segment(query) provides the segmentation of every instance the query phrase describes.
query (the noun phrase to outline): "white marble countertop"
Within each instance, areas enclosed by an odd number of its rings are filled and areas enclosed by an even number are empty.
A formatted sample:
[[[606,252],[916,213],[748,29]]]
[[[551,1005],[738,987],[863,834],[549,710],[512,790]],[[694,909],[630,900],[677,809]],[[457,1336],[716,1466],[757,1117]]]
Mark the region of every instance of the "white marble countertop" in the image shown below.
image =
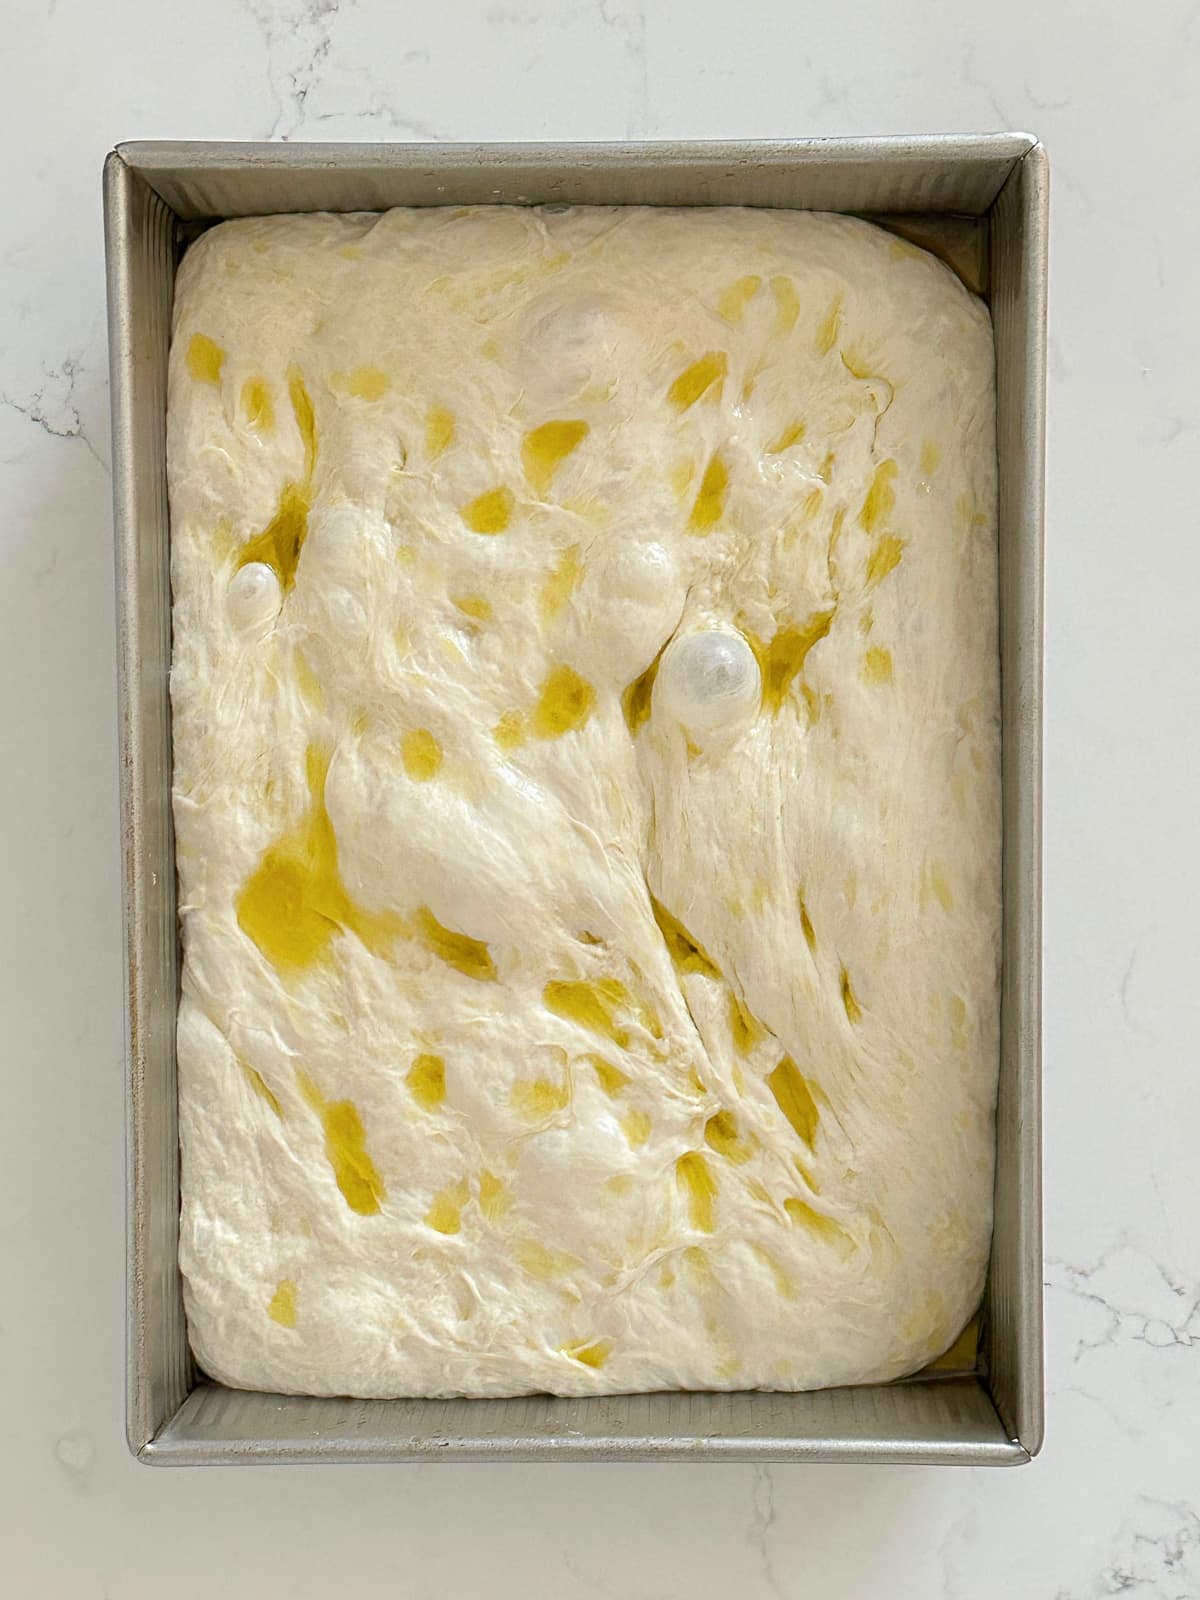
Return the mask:
[[[1200,571],[1196,388],[1200,9],[1189,0],[1139,4],[883,0],[816,8],[797,0],[429,0],[207,0],[207,4],[8,0],[0,88],[7,177],[0,255],[0,656],[4,1055],[0,1457],[0,1591],[81,1600],[342,1595],[648,1600],[819,1595],[825,1600],[977,1600],[1200,1596],[1200,870],[1197,866],[1200,678],[1191,659]],[[1046,860],[1046,1043],[1049,1420],[1045,1454],[1021,1471],[720,1465],[411,1467],[148,1471],[128,1458],[122,1432],[122,1012],[105,321],[99,178],[104,151],[127,138],[587,138],[972,131],[1016,127],[1041,135],[1053,161]]]

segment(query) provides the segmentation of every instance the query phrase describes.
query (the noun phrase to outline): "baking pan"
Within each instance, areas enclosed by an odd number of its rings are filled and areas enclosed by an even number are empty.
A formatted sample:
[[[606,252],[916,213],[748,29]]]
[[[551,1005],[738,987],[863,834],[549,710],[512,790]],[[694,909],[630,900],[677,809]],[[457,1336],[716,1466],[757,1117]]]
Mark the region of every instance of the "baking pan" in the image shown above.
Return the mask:
[[[128,1442],[139,1459],[155,1463],[473,1459],[724,1459],[1016,1464],[1029,1460],[1043,1442],[1043,1380],[1040,1108],[1042,591],[1047,169],[1043,148],[1026,134],[736,143],[470,145],[129,143],[109,154],[104,173],[112,402],[125,929],[127,953]],[[405,205],[546,204],[746,205],[829,210],[871,216],[941,252],[991,302],[997,355],[1003,786],[1003,962],[994,1234],[976,1358],[965,1372],[940,1364],[906,1383],[801,1393],[671,1393],[593,1398],[432,1401],[315,1399],[226,1390],[197,1373],[189,1353],[177,1260],[179,1198],[174,1036],[179,970],[171,809],[169,539],[165,455],[166,371],[175,267],[188,240],[206,225],[230,216],[319,210],[364,211]]]

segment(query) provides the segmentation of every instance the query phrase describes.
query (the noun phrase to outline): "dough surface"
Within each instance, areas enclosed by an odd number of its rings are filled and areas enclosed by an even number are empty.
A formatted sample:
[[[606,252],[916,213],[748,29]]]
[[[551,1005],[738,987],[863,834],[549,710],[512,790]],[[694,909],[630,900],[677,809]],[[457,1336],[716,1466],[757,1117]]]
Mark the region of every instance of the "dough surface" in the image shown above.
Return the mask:
[[[174,800],[184,957],[178,1038],[182,1173],[181,1259],[192,1348],[209,1375],[239,1388],[369,1397],[813,1387],[896,1379],[948,1348],[979,1303],[989,1243],[997,1055],[1000,841],[993,363],[988,312],[936,259],[859,220],[786,211],[496,208],[235,220],[203,234],[179,269],[169,381],[168,452],[172,523]]]

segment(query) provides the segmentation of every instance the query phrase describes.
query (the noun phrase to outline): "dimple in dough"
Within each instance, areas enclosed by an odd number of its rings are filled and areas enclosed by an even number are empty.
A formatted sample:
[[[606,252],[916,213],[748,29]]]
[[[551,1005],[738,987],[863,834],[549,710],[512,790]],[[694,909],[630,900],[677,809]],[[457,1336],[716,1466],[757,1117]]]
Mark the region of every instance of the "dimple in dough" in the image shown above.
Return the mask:
[[[223,1383],[272,1391],[373,1396],[811,1387],[896,1379],[945,1351],[979,1302],[989,1241],[996,1071],[1000,846],[993,365],[988,313],[938,261],[864,222],[822,215],[742,210],[472,208],[236,221],[214,228],[187,252],[179,274],[169,386],[175,816],[184,958],[178,1037],[182,1175],[181,1261],[192,1344],[201,1366]]]

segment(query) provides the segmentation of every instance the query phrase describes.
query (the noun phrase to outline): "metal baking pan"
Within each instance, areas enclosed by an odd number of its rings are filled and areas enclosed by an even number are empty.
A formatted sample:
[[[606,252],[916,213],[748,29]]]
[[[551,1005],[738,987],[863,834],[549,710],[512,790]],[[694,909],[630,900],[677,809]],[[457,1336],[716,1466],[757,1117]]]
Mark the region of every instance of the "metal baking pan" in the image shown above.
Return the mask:
[[[140,1460],[157,1463],[470,1459],[720,1459],[1012,1464],[1027,1462],[1043,1442],[1043,1385],[1040,1104],[1042,604],[1047,162],[1038,141],[1021,133],[974,136],[726,143],[484,145],[130,143],[109,154],[104,173],[112,397],[128,1029],[128,1441]],[[1004,917],[995,1222],[978,1357],[968,1371],[935,1369],[906,1383],[805,1393],[668,1393],[597,1398],[434,1401],[311,1399],[226,1390],[197,1373],[189,1353],[177,1260],[179,1199],[174,1038],[179,962],[171,814],[169,538],[165,460],[166,369],[175,268],[188,240],[212,221],[239,215],[420,205],[547,202],[590,204],[744,205],[831,210],[871,216],[936,248],[991,301],[997,355],[1003,762]]]

